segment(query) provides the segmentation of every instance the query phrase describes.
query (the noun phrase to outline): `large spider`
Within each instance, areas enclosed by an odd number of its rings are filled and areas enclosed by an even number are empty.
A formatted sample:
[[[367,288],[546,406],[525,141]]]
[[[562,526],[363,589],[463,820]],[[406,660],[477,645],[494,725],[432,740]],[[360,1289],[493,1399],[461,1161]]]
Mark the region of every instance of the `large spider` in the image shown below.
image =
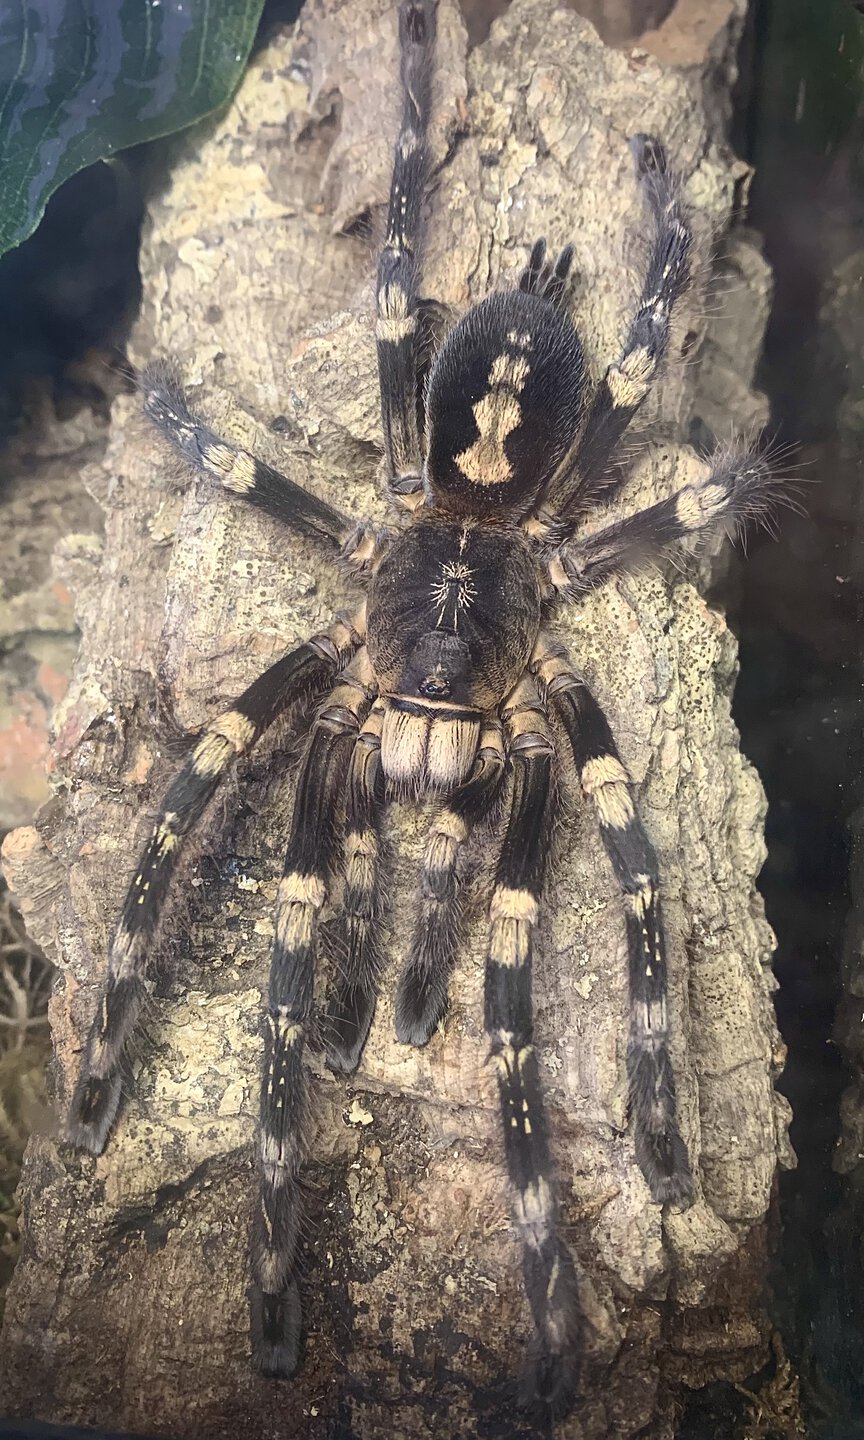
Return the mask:
[[[672,308],[688,284],[691,236],[660,144],[644,134],[631,142],[651,221],[648,270],[624,346],[589,400],[580,339],[565,308],[570,248],[551,263],[539,241],[513,290],[493,295],[471,309],[443,341],[419,395],[418,258],[436,0],[403,0],[399,14],[404,112],[396,147],[387,232],[378,267],[376,335],[389,496],[403,510],[404,525],[384,530],[353,521],[245,451],[217,437],[191,413],[179,387],[163,376],[144,380],[146,413],[189,462],[302,534],[329,547],[366,590],[364,603],[273,665],[206,729],[168,792],[127,894],[72,1105],[68,1135],[77,1146],[101,1153],[118,1109],[127,1049],[145,999],[147,959],[184,843],[231,766],[299,696],[321,695],[299,773],[292,830],[279,891],[266,1017],[259,1148],[260,1197],[252,1237],[252,1350],[262,1371],[289,1376],[298,1364],[301,1320],[297,1275],[303,1120],[308,1098],[302,1051],[310,1028],[318,921],[334,882],[341,881],[341,908],[326,936],[337,962],[323,1029],[328,1063],[342,1073],[357,1067],[376,1005],[381,917],[380,828],[387,795],[436,797],[420,885],[416,921],[396,1000],[397,1035],[404,1044],[424,1045],[443,1016],[460,937],[459,884],[471,832],[501,808],[507,813],[490,906],[484,1020],[498,1079],[505,1151],[536,1334],[525,1394],[557,1414],[568,1407],[577,1380],[581,1323],[574,1262],[558,1234],[552,1170],[532,1030],[531,986],[534,939],[555,812],[555,773],[574,766],[596,814],[624,901],[628,937],[631,1016],[627,1061],[636,1156],[656,1202],[687,1205],[692,1197],[691,1165],[678,1125],[668,1042],[666,964],[655,855],[635,810],[631,786],[602,710],[545,626],[555,603],[572,602],[671,542],[732,526],[770,506],[771,478],[764,459],[744,445],[717,453],[704,480],[623,520],[580,534],[580,520],[615,493],[621,471],[611,467],[616,445],[647,395],[667,352]],[[555,734],[570,754],[556,755]]]

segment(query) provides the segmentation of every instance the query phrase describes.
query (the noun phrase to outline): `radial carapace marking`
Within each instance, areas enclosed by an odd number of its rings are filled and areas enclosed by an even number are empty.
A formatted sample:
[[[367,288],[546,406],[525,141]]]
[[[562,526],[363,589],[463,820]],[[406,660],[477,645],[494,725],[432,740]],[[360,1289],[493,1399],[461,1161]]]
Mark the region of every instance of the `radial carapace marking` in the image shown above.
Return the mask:
[[[519,397],[524,388],[531,369],[529,361],[523,352],[530,346],[531,334],[509,331],[507,338],[517,349],[517,353],[505,351],[493,360],[488,376],[489,388],[472,408],[479,436],[472,445],[455,457],[455,462],[462,474],[470,481],[483,485],[504,484],[512,479],[512,468],[505,450],[505,441],[522,422],[522,410]]]
[[[457,632],[460,612],[469,609],[478,595],[473,582],[474,571],[462,562],[447,562],[440,566],[440,578],[433,584],[432,591],[433,604],[438,608],[436,628]]]

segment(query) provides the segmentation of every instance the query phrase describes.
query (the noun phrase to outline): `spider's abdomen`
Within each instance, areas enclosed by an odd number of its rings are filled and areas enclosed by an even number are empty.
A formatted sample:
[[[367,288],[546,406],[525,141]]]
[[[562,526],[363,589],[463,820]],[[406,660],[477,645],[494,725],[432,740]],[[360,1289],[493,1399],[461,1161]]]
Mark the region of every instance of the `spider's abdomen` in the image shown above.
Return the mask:
[[[505,513],[517,519],[529,509],[558,465],[578,429],[585,388],[584,361],[579,337],[567,314],[543,298],[517,290],[491,296],[470,310],[449,334],[433,365],[428,386],[426,480],[436,505],[458,515]]]
[[[432,520],[413,525],[387,553],[371,585],[367,616],[367,644],[379,689],[388,706],[382,738],[382,763],[387,777],[417,786],[449,788],[465,779],[476,754],[481,716],[494,710],[517,682],[531,654],[540,626],[540,592],[536,569],[523,537],[517,532]]]

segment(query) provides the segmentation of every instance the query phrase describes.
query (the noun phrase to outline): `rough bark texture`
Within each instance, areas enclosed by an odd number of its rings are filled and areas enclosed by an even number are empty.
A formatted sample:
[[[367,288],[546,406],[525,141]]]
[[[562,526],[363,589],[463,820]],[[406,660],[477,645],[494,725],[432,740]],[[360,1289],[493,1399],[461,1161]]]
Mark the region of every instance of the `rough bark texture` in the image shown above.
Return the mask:
[[[498,1151],[498,1115],[482,1060],[482,919],[473,925],[444,1029],[423,1052],[395,1044],[390,993],[410,915],[424,817],[404,808],[390,819],[396,863],[387,976],[363,1067],[350,1085],[317,1075],[304,1369],[291,1385],[260,1379],[248,1367],[245,1252],[259,1055],[258,1006],[272,931],[270,913],[290,811],[286,744],[277,738],[256,757],[184,884],[192,904],[174,918],[127,1109],[103,1158],[92,1162],[44,1135],[31,1144],[25,1182],[27,1238],[7,1307],[1,1411],[185,1437],[355,1436],[526,1435],[510,1386],[529,1327]],[[574,814],[549,893],[536,1019],[569,1238],[583,1270],[591,1330],[583,1402],[557,1432],[566,1437],[671,1436],[678,1388],[754,1370],[766,1340],[758,1300],[766,1215],[776,1162],[786,1154],[786,1110],[771,1086],[780,1059],[771,1003],[771,938],[753,882],[762,860],[763,795],[729,718],[737,652],[722,619],[678,570],[614,584],[558,621],[558,632],[609,712],[663,866],[670,951],[674,1042],[683,1124],[698,1176],[698,1201],[689,1212],[661,1214],[636,1167],[625,1115],[626,973],[622,909],[590,814]],[[321,0],[256,59],[232,108],[215,126],[191,138],[151,210],[137,357],[175,356],[199,406],[222,428],[353,513],[381,513],[368,226],[386,197],[397,114],[395,12],[388,0]],[[36,936],[63,970],[53,1007],[58,1113],[65,1107],[113,925],[141,838],[174,764],[165,716],[186,730],[203,724],[284,648],[323,624],[345,595],[320,553],[174,467],[121,399],[107,458],[86,476],[107,517],[104,554],[71,575],[84,643],[57,725],[55,801],[7,846],[7,866]],[[726,226],[740,173],[721,132],[737,24],[719,34],[706,69],[665,70],[648,55],[607,50],[584,19],[545,0],[517,0],[467,60],[461,18],[441,0],[434,134],[439,167],[431,199],[424,291],[458,310],[516,269],[535,235],[576,244],[576,308],[596,370],[613,354],[638,282],[641,210],[626,137],[646,129],[666,137],[700,228],[700,246]],[[669,492],[700,464],[673,437],[704,416],[698,364],[669,371],[652,448],[635,465],[627,505]],[[703,295],[685,300],[677,340],[725,390],[727,428],[760,412],[748,387],[757,338],[707,341]],[[765,275],[752,257],[735,265],[751,281],[750,304],[764,314]]]
[[[65,692],[77,647],[77,634],[70,591],[51,571],[51,552],[65,534],[73,532],[79,537],[74,548],[87,547],[85,530],[101,528],[101,510],[78,480],[79,469],[100,459],[106,434],[106,423],[86,411],[67,421],[57,421],[45,396],[40,395],[38,414],[31,417],[22,435],[4,447],[0,461],[0,834],[31,821],[36,810],[51,795],[45,772],[49,749],[49,716]]]

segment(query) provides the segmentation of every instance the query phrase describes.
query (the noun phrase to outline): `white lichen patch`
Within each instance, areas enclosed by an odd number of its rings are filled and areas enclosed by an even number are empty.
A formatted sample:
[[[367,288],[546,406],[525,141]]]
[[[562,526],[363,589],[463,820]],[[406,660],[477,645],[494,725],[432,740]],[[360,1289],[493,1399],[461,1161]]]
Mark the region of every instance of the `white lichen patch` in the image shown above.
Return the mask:
[[[361,1102],[357,1097],[354,1097],[346,1113],[346,1119],[349,1124],[363,1127],[371,1125],[374,1120],[374,1115]]]

